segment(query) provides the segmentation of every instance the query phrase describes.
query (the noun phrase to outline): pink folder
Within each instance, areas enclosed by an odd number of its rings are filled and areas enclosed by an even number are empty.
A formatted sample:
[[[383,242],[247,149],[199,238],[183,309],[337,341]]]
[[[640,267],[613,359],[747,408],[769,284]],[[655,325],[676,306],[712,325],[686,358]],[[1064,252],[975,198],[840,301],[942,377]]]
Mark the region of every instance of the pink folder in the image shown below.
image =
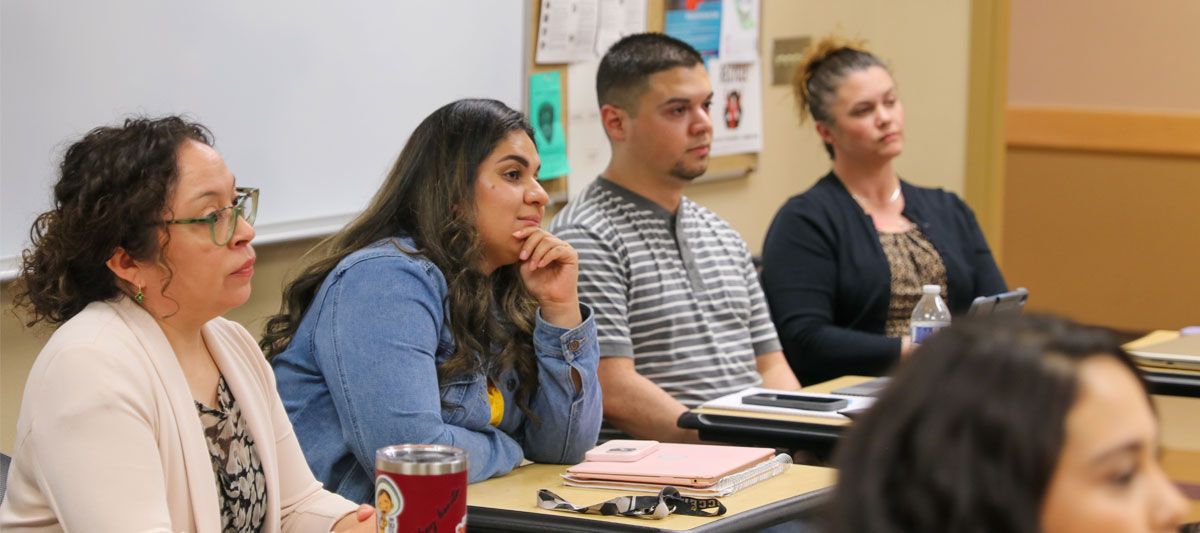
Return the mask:
[[[714,484],[722,478],[767,460],[774,456],[774,449],[731,446],[660,443],[655,451],[640,460],[628,462],[586,461],[566,469],[568,473],[579,478],[656,483],[660,484],[702,487]]]

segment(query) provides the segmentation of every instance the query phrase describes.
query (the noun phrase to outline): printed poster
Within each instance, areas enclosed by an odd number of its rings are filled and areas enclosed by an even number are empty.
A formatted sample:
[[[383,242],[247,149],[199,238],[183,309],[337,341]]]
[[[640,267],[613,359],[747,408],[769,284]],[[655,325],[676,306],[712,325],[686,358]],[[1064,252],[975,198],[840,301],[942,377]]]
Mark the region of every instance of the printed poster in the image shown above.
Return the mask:
[[[595,40],[595,58],[599,59],[616,42],[625,36],[646,31],[646,18],[648,6],[648,0],[600,0],[599,7],[598,25]]]
[[[722,4],[720,48],[718,57],[723,61],[734,62],[745,62],[754,61],[759,58],[758,41],[760,4],[759,0],[724,0]]]
[[[599,60],[572,64],[567,67],[568,94],[567,98],[568,110],[567,124],[572,134],[567,140],[567,153],[570,166],[570,172],[567,182],[568,199],[572,200],[605,170],[611,157],[611,147],[602,125],[597,97],[594,87]]]
[[[665,16],[664,33],[688,43],[706,58],[716,57],[720,48],[722,5],[721,0],[667,0],[667,10]]]
[[[598,0],[542,0],[538,26],[538,36],[535,60],[537,64],[552,64],[588,60],[593,57],[597,33]]]
[[[541,164],[539,179],[551,179],[569,174],[570,170],[567,162],[565,134],[562,123],[562,103],[560,77],[558,70],[532,75],[530,81],[530,119],[535,135],[534,140],[537,146]]]
[[[760,63],[756,61],[735,63],[712,58],[706,63],[714,95],[710,112],[714,128],[714,133],[711,149],[711,156],[761,152],[762,148],[762,93]]]

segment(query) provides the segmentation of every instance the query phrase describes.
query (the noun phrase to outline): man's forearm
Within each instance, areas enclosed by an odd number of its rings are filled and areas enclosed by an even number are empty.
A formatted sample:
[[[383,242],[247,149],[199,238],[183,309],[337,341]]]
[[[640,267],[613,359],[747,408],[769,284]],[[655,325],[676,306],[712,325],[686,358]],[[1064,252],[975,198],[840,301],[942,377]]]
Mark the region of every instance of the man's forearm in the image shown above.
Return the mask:
[[[600,379],[604,397],[604,417],[611,424],[633,438],[655,440],[662,442],[679,442],[695,443],[699,440],[697,431],[679,428],[677,424],[678,417],[689,409],[648,379],[635,372],[630,362],[627,368],[619,367],[607,358],[601,360]]]
[[[797,390],[801,386],[781,350],[761,355],[756,358],[756,367],[762,378],[764,388],[784,390]]]

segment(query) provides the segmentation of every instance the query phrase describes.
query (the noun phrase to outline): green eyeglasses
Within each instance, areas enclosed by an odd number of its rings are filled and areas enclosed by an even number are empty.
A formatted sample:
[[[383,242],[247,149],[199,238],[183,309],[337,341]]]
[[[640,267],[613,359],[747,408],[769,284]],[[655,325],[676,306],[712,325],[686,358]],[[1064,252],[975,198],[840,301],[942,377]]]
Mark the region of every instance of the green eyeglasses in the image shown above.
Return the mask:
[[[163,221],[164,224],[194,224],[205,223],[209,225],[211,241],[218,246],[225,246],[232,238],[236,230],[236,219],[242,218],[252,226],[255,221],[259,188],[236,188],[235,191],[239,194],[234,201],[234,205],[221,208],[206,217],[176,219]]]

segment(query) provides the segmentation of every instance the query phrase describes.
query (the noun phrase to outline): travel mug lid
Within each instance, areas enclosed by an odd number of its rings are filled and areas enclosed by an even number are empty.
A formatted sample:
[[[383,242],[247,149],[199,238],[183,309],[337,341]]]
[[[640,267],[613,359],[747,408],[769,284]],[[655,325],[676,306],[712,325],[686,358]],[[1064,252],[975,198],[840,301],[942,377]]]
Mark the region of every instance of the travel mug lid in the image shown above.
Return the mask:
[[[376,470],[382,472],[410,475],[439,475],[463,472],[467,470],[468,460],[467,452],[457,447],[435,444],[406,444],[384,447],[376,451]]]

